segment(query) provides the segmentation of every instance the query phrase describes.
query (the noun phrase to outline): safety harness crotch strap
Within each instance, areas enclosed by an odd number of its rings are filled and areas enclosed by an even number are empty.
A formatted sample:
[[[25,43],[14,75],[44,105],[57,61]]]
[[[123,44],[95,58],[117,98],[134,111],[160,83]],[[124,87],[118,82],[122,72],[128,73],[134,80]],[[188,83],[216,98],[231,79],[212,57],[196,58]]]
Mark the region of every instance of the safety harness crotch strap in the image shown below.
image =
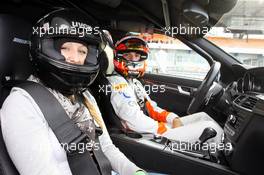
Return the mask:
[[[29,81],[24,81],[21,83],[16,83],[15,86],[23,89],[30,94],[41,110],[45,118],[58,140],[66,151],[67,155],[68,162],[73,175],[85,175],[89,174],[96,175],[111,175],[111,166],[109,160],[105,156],[101,148],[96,150],[84,151],[84,152],[68,150],[64,145],[78,145],[82,144],[85,145],[89,139],[89,135],[82,132],[74,123],[67,114],[64,109],[59,102],[49,90],[43,86],[41,84]],[[96,139],[98,142],[98,135]]]

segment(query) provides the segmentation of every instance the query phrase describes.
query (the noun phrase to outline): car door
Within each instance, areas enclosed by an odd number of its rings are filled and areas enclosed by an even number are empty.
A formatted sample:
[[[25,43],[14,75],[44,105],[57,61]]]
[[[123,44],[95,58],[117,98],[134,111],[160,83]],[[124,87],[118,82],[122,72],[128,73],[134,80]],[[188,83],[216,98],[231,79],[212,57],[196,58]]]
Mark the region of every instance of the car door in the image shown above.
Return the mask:
[[[184,116],[192,99],[193,92],[198,88],[202,81],[205,77],[210,68],[208,61],[183,43],[177,39],[162,36],[162,39],[157,41],[154,36],[152,40],[148,40],[149,45],[150,49],[150,54],[147,63],[147,68],[146,73],[142,79],[143,84],[145,84],[145,88],[147,92],[153,100],[157,102],[159,106],[163,108],[176,113],[181,116]]]

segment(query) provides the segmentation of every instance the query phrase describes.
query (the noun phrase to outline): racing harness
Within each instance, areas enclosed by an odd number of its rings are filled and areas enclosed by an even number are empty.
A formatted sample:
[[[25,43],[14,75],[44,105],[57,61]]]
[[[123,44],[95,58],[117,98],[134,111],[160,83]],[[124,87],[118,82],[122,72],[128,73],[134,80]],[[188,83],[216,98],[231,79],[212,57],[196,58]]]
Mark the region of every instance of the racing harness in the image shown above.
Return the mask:
[[[91,132],[91,134],[82,132],[74,122],[67,114],[64,109],[59,102],[49,90],[43,86],[38,83],[33,82],[29,81],[23,81],[21,82],[13,82],[6,86],[18,87],[23,89],[29,93],[39,107],[43,114],[50,127],[54,133],[60,143],[66,145],[79,145],[80,143],[85,145],[88,142],[93,138],[98,142],[98,135],[103,133],[101,129],[95,128],[94,132]],[[98,144],[100,149],[94,150],[96,149],[88,150],[86,148],[84,152],[80,152],[76,150],[70,150],[63,147],[66,152],[68,161],[71,171],[73,175],[85,175],[89,174],[98,175],[110,175],[112,169],[109,161],[104,154],[101,149],[100,144]]]

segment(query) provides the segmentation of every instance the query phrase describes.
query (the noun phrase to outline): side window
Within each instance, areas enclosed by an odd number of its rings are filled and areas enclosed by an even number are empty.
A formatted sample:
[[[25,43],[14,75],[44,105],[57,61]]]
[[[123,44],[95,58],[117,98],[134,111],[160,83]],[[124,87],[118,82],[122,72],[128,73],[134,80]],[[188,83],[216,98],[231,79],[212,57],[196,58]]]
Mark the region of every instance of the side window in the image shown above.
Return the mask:
[[[150,53],[149,58],[147,64],[147,73],[165,75],[173,76],[181,78],[191,79],[198,80],[203,80],[210,68],[210,66],[206,59],[201,56],[183,43],[180,40],[158,34],[153,34],[152,38],[147,38],[143,36],[143,38],[147,40],[150,48]]]
[[[235,58],[243,64],[248,67],[264,67],[264,14],[262,9],[264,9],[264,5],[263,0],[239,0],[233,9],[227,13],[223,15],[216,25],[205,35],[205,38],[216,45]]]

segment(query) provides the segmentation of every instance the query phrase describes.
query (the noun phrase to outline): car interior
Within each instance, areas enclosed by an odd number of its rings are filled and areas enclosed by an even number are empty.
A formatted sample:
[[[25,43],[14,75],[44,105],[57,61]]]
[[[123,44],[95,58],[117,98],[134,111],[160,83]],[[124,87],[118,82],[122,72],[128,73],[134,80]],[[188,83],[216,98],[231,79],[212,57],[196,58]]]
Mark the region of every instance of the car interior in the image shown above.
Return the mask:
[[[172,142],[180,142],[151,134],[144,134],[125,129],[115,113],[110,101],[111,94],[99,91],[100,87],[110,85],[106,77],[113,73],[113,44],[129,32],[146,33],[151,34],[155,33],[164,34],[164,27],[186,25],[210,30],[212,26],[216,25],[223,15],[229,12],[236,4],[238,0],[115,0],[61,0],[57,1],[47,0],[14,0],[1,2],[0,13],[0,99],[0,107],[16,82],[25,81],[32,72],[29,53],[29,42],[33,24],[46,13],[59,8],[76,8],[94,17],[103,29],[108,30],[112,36],[113,43],[109,40],[106,48],[100,56],[100,73],[90,89],[96,99],[113,142],[128,158],[139,166],[146,170],[169,174],[196,175],[208,174],[219,175],[253,175],[262,174],[262,164],[264,160],[264,142],[262,138],[264,134],[264,67],[253,68],[246,66],[216,45],[204,38],[203,34],[196,35],[190,34],[178,34],[173,36],[208,61],[210,68],[204,80],[196,80],[159,74],[146,73],[140,80],[143,84],[150,86],[163,85],[165,89],[164,93],[150,93],[150,97],[162,107],[181,116],[203,111],[210,115],[225,130],[221,143],[230,145],[229,149],[224,148],[213,153],[199,149],[178,149],[169,147]],[[19,175],[8,154],[1,132],[0,141],[0,174],[7,175]],[[204,137],[210,137],[211,131],[204,131]]]

